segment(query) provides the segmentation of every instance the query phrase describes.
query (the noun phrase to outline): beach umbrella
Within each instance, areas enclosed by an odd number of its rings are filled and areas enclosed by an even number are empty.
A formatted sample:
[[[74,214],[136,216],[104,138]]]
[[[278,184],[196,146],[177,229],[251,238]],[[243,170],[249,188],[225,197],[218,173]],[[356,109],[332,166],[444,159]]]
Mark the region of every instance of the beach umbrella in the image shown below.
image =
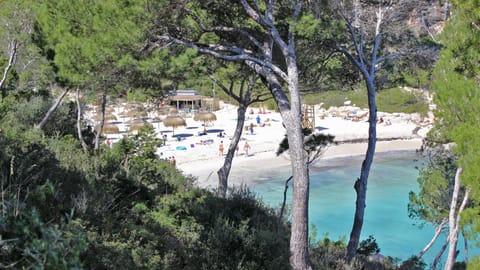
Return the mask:
[[[102,130],[102,134],[118,134],[120,133],[119,128],[115,125],[104,125]],[[97,126],[96,129],[97,131],[99,128],[99,126]]]
[[[106,107],[105,110],[106,113],[115,113],[115,109],[111,107]]]
[[[126,113],[126,116],[129,117],[146,117],[149,115],[146,112],[142,111],[141,111],[134,109],[135,110],[131,110]]]
[[[157,128],[160,128],[160,122],[161,122],[168,116],[164,115],[160,115],[156,117],[155,116],[152,120],[152,123],[157,123]]]
[[[130,120],[129,120],[125,122],[126,125],[130,125],[143,124],[145,121],[143,119],[139,118],[135,118]]]
[[[144,107],[142,103],[138,102],[130,102],[126,104],[126,108],[129,109],[137,109],[142,110]]]
[[[116,116],[112,114],[109,114],[105,116],[105,121],[116,121],[118,120]]]
[[[168,114],[173,115],[178,114],[178,110],[175,108],[171,107],[170,109],[169,107]]]
[[[174,129],[177,127],[182,126],[186,126],[186,122],[184,119],[177,115],[168,115],[163,121],[164,126],[167,127],[172,127],[173,129],[173,135],[171,136],[174,136]]]
[[[115,115],[111,114],[106,114],[104,118],[105,121],[117,121],[117,117]],[[101,114],[97,114],[95,117],[96,122],[97,121],[101,121]]]
[[[217,119],[215,114],[211,112],[197,112],[194,117],[194,121],[203,121],[204,123],[204,133],[206,133],[206,122],[209,122],[214,121]]]
[[[154,128],[152,124],[147,122],[143,122],[141,123],[136,123],[131,125],[129,129],[129,130],[133,132],[134,131],[138,131],[143,127],[145,126],[150,127],[153,129]]]

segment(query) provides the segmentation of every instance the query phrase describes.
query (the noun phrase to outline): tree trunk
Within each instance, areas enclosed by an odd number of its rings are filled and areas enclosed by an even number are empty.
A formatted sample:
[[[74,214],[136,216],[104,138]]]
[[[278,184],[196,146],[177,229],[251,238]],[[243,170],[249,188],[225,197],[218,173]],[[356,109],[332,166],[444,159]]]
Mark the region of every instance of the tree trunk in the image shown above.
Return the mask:
[[[7,94],[6,89],[4,86],[5,83],[8,75],[9,70],[11,69],[15,62],[16,57],[18,48],[18,41],[15,39],[11,42],[10,47],[11,45],[11,50],[9,58],[7,65],[4,70],[2,78],[0,81],[0,87],[1,91],[2,99],[6,97]]]
[[[447,222],[447,220],[445,217],[440,224],[436,227],[435,233],[434,235],[428,244],[422,249],[417,256],[419,259],[430,249],[437,239],[441,233],[444,227]]]
[[[440,261],[441,257],[445,251],[449,242],[449,238],[447,237],[444,244],[441,248],[439,252],[437,254],[432,264],[432,270],[434,270],[436,269],[438,264]]]
[[[469,253],[468,242],[465,234],[462,230],[462,236],[464,240],[464,250],[465,254],[464,255],[465,259],[464,260],[467,265],[469,261]]]
[[[82,133],[81,125],[82,115],[82,111],[81,107],[79,94],[80,92],[79,88],[77,88],[76,96],[77,114],[77,129],[78,137],[81,143],[83,149],[85,153],[89,150],[88,149],[86,142],[84,140]]]
[[[355,190],[357,195],[353,226],[350,235],[349,244],[348,242],[346,257],[346,261],[350,262],[355,255],[358,246],[364,219],[364,213],[366,205],[366,196],[369,174],[373,160],[377,138],[376,131],[377,108],[375,99],[376,93],[374,83],[374,76],[365,76],[368,94],[369,114],[369,132],[368,145],[364,161],[362,163],[360,178],[357,179],[354,185]]]
[[[97,133],[95,137],[95,142],[94,149],[96,152],[99,148],[100,144],[100,138],[103,131],[103,128],[105,120],[105,116],[106,98],[106,91],[104,91],[102,95],[101,112],[101,118],[100,123],[98,127]]]
[[[57,109],[64,97],[70,89],[66,88],[64,90],[47,112],[44,117],[38,125],[35,125],[35,128],[39,129],[43,129],[43,128],[47,122],[53,112]]]
[[[460,224],[461,213],[462,213],[469,199],[470,189],[467,188],[464,195],[462,203],[459,208],[457,213],[456,209],[461,185],[460,176],[462,172],[462,168],[460,166],[457,170],[455,177],[454,192],[453,190],[452,198],[449,215],[449,236],[450,242],[447,260],[445,266],[445,270],[449,270],[453,269],[456,260],[457,254],[457,249],[458,236]]]
[[[291,229],[290,250],[291,255],[290,262],[294,270],[303,270],[310,269],[308,261],[308,224],[309,180],[304,148],[304,138],[301,123],[301,99],[298,87],[298,71],[295,56],[295,52],[291,46],[289,49],[289,57],[287,57],[287,66],[289,81],[288,88],[290,92],[290,100],[291,108],[289,112],[281,111],[285,126],[287,130],[292,169],[293,180],[292,225]]]
[[[285,182],[285,186],[283,194],[283,199],[282,204],[279,215],[278,223],[281,224],[283,217],[284,210],[286,205],[287,194],[289,183],[292,180],[293,176],[290,176]]]
[[[226,197],[228,185],[228,176],[230,172],[233,159],[239,142],[242,134],[245,120],[245,115],[247,107],[243,104],[240,104],[237,110],[237,123],[235,131],[233,136],[223,165],[217,172],[219,180],[218,187],[218,194],[222,197]]]

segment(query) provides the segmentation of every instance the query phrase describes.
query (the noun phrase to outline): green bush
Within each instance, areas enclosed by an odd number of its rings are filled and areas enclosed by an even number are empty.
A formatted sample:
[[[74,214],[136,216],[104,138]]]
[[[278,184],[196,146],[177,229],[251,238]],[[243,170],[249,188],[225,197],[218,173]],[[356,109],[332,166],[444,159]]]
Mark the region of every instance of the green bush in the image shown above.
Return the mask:
[[[362,255],[367,256],[381,252],[380,251],[380,249],[375,239],[371,234],[367,239],[363,240],[359,243],[359,247],[357,249],[357,254],[361,254]]]
[[[397,112],[412,113],[416,113],[416,112],[424,114],[428,112],[428,104],[423,94],[416,92],[407,92],[398,88],[390,88],[392,89],[387,89],[377,92],[377,101],[378,111],[393,113]],[[368,108],[368,103],[366,91],[365,89],[356,89],[358,90],[346,91],[329,91],[315,94],[311,94],[304,97],[304,102],[317,104],[324,103],[323,108],[327,109],[333,106],[343,106],[346,100],[350,100],[351,104],[363,108]]]
[[[38,211],[28,208],[23,204],[19,204],[8,200],[1,203],[0,228],[0,234],[2,243],[2,247],[0,251],[0,268],[29,269],[82,269],[82,263],[80,259],[80,255],[87,247],[85,232],[79,221],[75,220],[68,220],[67,223],[53,224],[48,225],[42,221]]]

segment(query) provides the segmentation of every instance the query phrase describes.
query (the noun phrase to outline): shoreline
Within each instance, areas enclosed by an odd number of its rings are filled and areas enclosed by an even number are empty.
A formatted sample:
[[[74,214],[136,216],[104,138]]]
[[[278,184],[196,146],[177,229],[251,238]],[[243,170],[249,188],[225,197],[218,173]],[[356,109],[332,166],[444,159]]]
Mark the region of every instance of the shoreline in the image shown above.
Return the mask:
[[[277,157],[274,152],[268,151],[263,152],[257,152],[253,155],[248,157],[240,156],[234,157],[229,177],[229,186],[237,186],[241,185],[252,186],[254,182],[253,178],[261,175],[276,169],[282,169],[289,170],[290,162],[286,155]],[[182,173],[196,178],[196,185],[203,188],[214,189],[217,187],[218,178],[216,174],[217,170],[223,165],[223,159],[217,158],[218,159],[200,160],[192,160],[182,163],[177,166]],[[343,143],[331,146],[326,150],[322,156],[314,165],[317,169],[325,165],[316,166],[320,162],[325,161],[330,164],[336,160],[348,158],[358,158],[364,155],[367,147],[367,143]],[[375,156],[384,154],[415,151],[421,148],[422,142],[421,138],[415,139],[405,139],[384,141],[377,141],[376,147]]]

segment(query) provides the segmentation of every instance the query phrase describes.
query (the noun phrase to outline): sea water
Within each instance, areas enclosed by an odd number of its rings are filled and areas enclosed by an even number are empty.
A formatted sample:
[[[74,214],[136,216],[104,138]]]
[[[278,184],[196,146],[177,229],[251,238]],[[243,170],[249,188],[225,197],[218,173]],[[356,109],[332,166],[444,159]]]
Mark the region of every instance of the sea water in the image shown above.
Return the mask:
[[[419,187],[417,181],[419,174],[418,168],[424,165],[424,160],[414,152],[395,152],[376,154],[369,176],[365,214],[361,239],[366,239],[370,234],[374,237],[380,248],[383,255],[390,256],[399,260],[404,260],[418,253],[431,239],[434,233],[434,228],[429,223],[421,226],[421,221],[409,219],[407,206],[410,191],[419,192]],[[333,240],[344,239],[348,241],[354,215],[356,195],[353,187],[355,180],[359,177],[361,164],[363,157],[350,157],[321,161],[310,168],[310,178],[309,223],[315,226],[318,238],[328,237]],[[252,187],[259,197],[270,206],[277,207],[281,205],[286,180],[290,175],[289,167],[272,170],[266,170],[259,173],[253,182]],[[423,258],[427,264],[431,263],[445,240],[444,235],[439,238],[434,246],[425,254]],[[458,245],[460,251],[459,260],[463,260],[463,239],[460,238]],[[479,250],[470,245],[470,255],[480,255]],[[291,203],[291,183],[286,203]],[[446,251],[443,256],[443,261],[447,255]]]

